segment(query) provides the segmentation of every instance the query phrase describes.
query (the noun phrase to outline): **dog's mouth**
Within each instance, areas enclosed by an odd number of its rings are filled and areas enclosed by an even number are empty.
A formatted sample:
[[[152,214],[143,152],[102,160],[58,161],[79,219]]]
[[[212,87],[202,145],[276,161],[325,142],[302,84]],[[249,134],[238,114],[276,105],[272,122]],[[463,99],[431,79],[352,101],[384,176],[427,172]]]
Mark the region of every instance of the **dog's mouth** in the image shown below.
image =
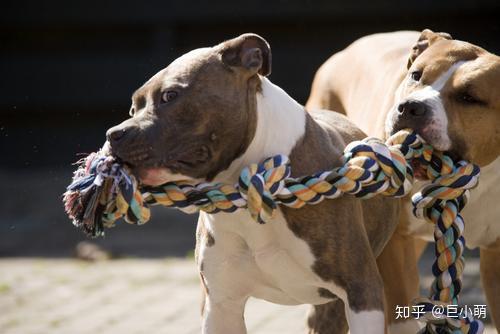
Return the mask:
[[[425,131],[425,127],[424,129],[414,129],[419,136],[427,143],[433,146],[437,150],[441,151],[448,156],[455,162],[459,161],[463,158],[458,152],[454,150],[452,145],[451,149],[444,149],[436,142],[434,134],[436,133]],[[413,171],[414,177],[418,180],[429,180],[426,169],[423,163],[417,159],[412,160],[411,164]],[[403,126],[398,126],[391,131],[391,135],[392,135],[403,129],[408,128]]]
[[[127,162],[124,163],[129,166],[132,172],[137,178],[141,184],[149,186],[158,186],[169,182],[190,181],[196,179],[192,176],[192,172],[196,167],[192,162],[188,161],[177,160],[166,163],[161,162],[135,165]]]
[[[195,179],[195,175],[197,175],[203,164],[209,160],[210,156],[207,148],[181,148],[179,147],[170,153],[159,152],[149,145],[141,144],[130,145],[124,149],[111,148],[109,153],[130,168],[132,172],[138,179],[141,184],[152,186],[157,186],[169,182],[186,181]]]
[[[151,161],[147,161],[147,163],[139,164],[127,163],[141,183],[142,184],[150,186],[158,186],[170,182],[189,182],[195,180],[200,180],[200,178],[196,177],[198,171],[202,163],[207,161],[201,161],[198,159],[176,159],[178,160],[159,161],[155,162]]]
[[[142,184],[150,186],[158,186],[169,182],[190,181],[194,179],[194,178],[190,176],[197,166],[194,162],[182,160],[174,160],[167,162],[159,162],[151,164],[130,165],[133,172]]]
[[[172,173],[169,169],[162,167],[142,167],[134,169],[134,173],[139,179],[141,184],[149,186],[159,186],[169,182],[188,181],[190,178],[181,174]]]
[[[415,179],[424,181],[429,179],[426,169],[421,161],[417,159],[415,159],[411,161],[411,165],[413,170],[413,172]],[[456,162],[462,160],[461,156],[459,154],[452,150],[448,151],[444,151],[443,153],[451,158],[453,162]]]
[[[410,163],[411,166],[413,171],[414,178],[418,180],[428,180],[428,178],[426,170],[422,162],[417,159],[413,159]],[[395,125],[390,133],[391,136],[404,129],[406,129],[409,127],[402,125]],[[426,141],[428,140],[418,131],[419,130],[414,129],[417,133],[419,135]]]
[[[418,180],[427,180],[430,178],[428,178],[426,170],[423,165],[422,162],[416,159],[415,159],[411,161],[411,165],[413,170],[414,178]]]

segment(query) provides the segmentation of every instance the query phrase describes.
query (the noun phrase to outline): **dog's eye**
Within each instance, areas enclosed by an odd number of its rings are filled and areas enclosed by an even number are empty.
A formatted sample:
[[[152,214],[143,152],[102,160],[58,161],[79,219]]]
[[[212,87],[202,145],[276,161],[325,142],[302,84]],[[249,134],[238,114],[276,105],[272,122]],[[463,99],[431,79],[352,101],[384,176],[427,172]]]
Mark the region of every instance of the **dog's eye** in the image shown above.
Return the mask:
[[[461,101],[467,104],[482,104],[482,102],[478,99],[468,93],[464,92],[465,93],[461,93],[459,97]]]
[[[413,71],[410,75],[411,79],[418,82],[418,80],[419,82],[422,76],[422,71],[420,71],[416,70],[418,71]]]
[[[163,91],[161,98],[161,102],[165,103],[173,101],[178,95],[179,94],[175,91],[165,91],[164,93]]]
[[[134,116],[136,112],[134,107],[131,107],[130,111],[129,109],[129,114],[130,116]]]

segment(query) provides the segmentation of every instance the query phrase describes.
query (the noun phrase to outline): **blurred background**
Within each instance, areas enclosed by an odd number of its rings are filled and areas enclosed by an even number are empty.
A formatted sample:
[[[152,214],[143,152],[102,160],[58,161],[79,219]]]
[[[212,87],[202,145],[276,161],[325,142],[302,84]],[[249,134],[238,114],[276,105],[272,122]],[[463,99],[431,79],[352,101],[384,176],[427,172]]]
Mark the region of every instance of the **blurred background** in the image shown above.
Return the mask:
[[[103,280],[99,273],[110,279],[144,273],[130,283],[158,288],[167,272],[185,268],[186,280],[177,282],[186,286],[196,305],[187,302],[186,310],[197,313],[199,296],[192,254],[196,217],[157,207],[149,224],[138,227],[121,223],[102,239],[89,241],[73,227],[63,212],[61,197],[74,169],[72,165],[82,154],[94,151],[102,145],[106,129],[128,117],[131,93],[150,77],[186,51],[203,46],[210,46],[245,32],[255,32],[267,39],[273,51],[273,72],[269,78],[301,103],[305,103],[315,71],[328,57],[364,35],[385,31],[430,29],[448,32],[455,38],[472,42],[494,53],[500,53],[500,4],[498,0],[386,1],[297,1],[293,0],[265,1],[110,1],[53,1],[5,1],[0,12],[0,190],[0,299],[0,308],[7,307],[17,311],[30,306],[31,287],[40,293],[41,302],[34,307],[32,316],[45,324],[27,327],[26,320],[0,315],[0,332],[39,333],[65,331],[86,333],[97,328],[79,324],[68,327],[67,318],[75,319],[82,311],[77,308],[71,315],[44,312],[43,291],[51,291],[54,305],[59,303],[58,298],[73,300],[75,291],[99,291],[97,285],[82,289],[77,278]],[[188,321],[193,328],[181,332],[198,331],[198,318],[183,319],[178,313],[158,313],[164,327],[153,321],[152,328],[170,331],[175,321],[184,326]],[[472,301],[483,301],[475,262],[471,262],[468,281],[465,285]],[[121,332],[116,326],[121,316],[103,317],[96,332]],[[71,259],[77,257],[91,259],[122,258],[123,266],[108,261],[89,267]],[[253,328],[255,333],[273,332],[264,315]],[[272,309],[294,318],[296,310]],[[103,301],[88,302],[87,308],[98,312],[97,305]],[[428,269],[433,254],[429,253],[422,266]],[[36,283],[35,277],[44,277],[43,282]],[[148,298],[137,296],[139,302]]]

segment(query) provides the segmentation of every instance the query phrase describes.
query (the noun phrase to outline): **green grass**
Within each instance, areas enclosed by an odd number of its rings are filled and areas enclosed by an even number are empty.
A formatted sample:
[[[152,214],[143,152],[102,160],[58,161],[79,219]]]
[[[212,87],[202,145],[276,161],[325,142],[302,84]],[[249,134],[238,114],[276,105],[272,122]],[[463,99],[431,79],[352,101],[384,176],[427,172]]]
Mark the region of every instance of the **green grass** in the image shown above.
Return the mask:
[[[8,293],[11,289],[11,286],[9,284],[5,283],[0,283],[0,294]]]

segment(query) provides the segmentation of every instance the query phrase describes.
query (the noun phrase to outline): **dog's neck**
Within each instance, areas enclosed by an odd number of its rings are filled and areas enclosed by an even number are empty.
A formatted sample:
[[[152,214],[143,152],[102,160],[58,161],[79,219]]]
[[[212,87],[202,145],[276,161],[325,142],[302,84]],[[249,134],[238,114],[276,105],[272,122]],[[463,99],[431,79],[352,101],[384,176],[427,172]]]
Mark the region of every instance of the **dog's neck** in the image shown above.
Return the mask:
[[[257,124],[254,136],[250,144],[244,154],[232,162],[228,169],[224,170],[215,177],[214,181],[232,184],[236,183],[242,169],[250,164],[260,162],[265,158],[279,154],[289,155],[297,142],[305,133],[305,127],[306,117],[304,107],[297,102],[287,94],[284,90],[270,82],[267,78],[261,77],[262,87],[261,92],[257,93]]]

